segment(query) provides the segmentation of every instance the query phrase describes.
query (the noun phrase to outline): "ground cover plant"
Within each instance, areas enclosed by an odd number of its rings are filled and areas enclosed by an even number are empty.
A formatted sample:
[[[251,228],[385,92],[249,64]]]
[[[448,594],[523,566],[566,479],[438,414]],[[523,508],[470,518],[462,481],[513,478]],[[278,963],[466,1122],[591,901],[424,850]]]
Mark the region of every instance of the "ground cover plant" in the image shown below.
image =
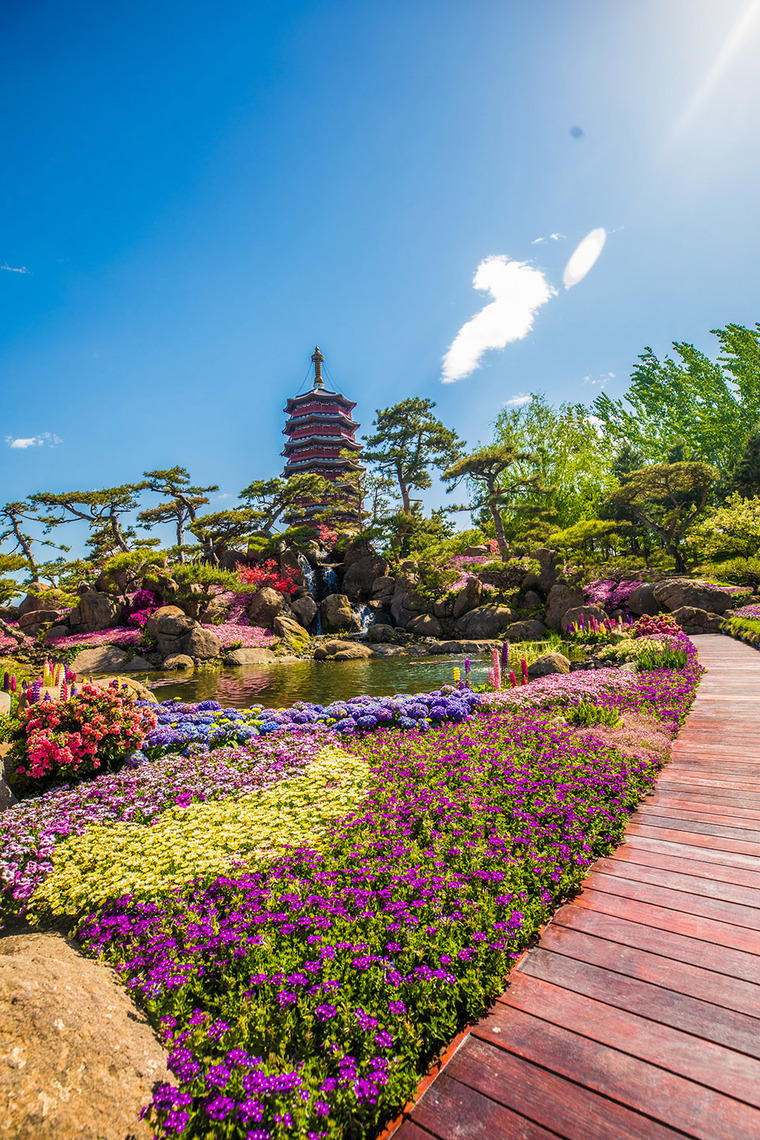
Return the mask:
[[[736,611],[725,618],[721,626],[723,632],[739,640],[743,641],[756,647],[760,646],[760,605],[748,605]]]

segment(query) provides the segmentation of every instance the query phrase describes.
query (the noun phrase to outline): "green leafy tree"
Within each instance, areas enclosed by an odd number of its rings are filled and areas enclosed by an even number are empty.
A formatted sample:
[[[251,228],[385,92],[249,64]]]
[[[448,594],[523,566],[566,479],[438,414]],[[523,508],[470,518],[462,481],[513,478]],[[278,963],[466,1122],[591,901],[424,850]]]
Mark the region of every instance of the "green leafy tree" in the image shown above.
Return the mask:
[[[240,550],[240,546],[247,546],[249,540],[257,529],[258,514],[252,507],[234,507],[223,511],[211,512],[196,518],[188,528],[198,539],[202,547],[204,559],[211,564],[218,564],[229,550]]]
[[[265,480],[255,480],[241,491],[240,497],[251,511],[255,523],[252,529],[268,537],[272,536],[275,527],[279,521],[285,518],[303,502],[321,501],[328,489],[328,482],[318,474],[303,473],[291,475],[287,478],[277,477]]]
[[[124,517],[137,509],[140,494],[148,485],[142,482],[86,492],[76,491],[59,494],[47,492],[32,495],[29,500],[38,510],[47,533],[53,528],[74,520],[85,521],[90,527],[89,547],[95,559],[103,559],[117,550],[128,552],[130,548],[129,544],[135,537],[135,530],[124,523]]]
[[[436,402],[414,396],[383,410],[377,410],[373,426],[378,430],[367,438],[363,458],[384,475],[393,477],[398,485],[402,512],[411,516],[413,507],[412,490],[422,490],[431,487],[430,468],[442,470],[451,465],[461,453],[463,444],[455,433],[431,414]]]
[[[138,516],[138,521],[146,530],[157,524],[167,523],[174,527],[176,535],[177,558],[182,564],[185,560],[185,529],[196,520],[198,509],[209,502],[208,494],[219,490],[217,485],[195,486],[191,484],[188,471],[179,465],[169,469],[158,469],[144,472],[145,485],[149,490],[166,497],[165,501],[143,511]]]
[[[29,523],[35,524],[40,522],[37,510],[29,503],[16,501],[5,504],[0,510],[0,543],[10,543],[11,547],[8,553],[22,555],[33,580],[39,578],[39,565],[36,560],[33,548],[35,542],[43,546],[67,551],[67,547],[57,547],[49,540],[34,539],[27,530]]]
[[[724,505],[709,509],[706,515],[692,530],[691,539],[699,550],[702,557],[717,560],[739,557],[747,559],[757,556],[760,551],[760,497],[746,498],[734,493]]]
[[[710,494],[720,477],[716,468],[702,462],[679,462],[670,464],[652,465],[635,470],[626,476],[624,483],[611,494],[611,501],[626,505],[637,519],[658,536],[668,554],[674,559],[676,572],[683,573],[687,570],[682,543],[689,530],[705,510]]]
[[[508,559],[509,549],[502,517],[504,510],[514,506],[517,495],[538,492],[542,485],[541,475],[528,475],[527,465],[530,461],[530,456],[511,447],[497,444],[480,448],[460,458],[444,471],[443,480],[451,484],[448,490],[452,491],[464,481],[470,486],[471,500],[470,505],[454,508],[461,510],[486,511],[490,514],[502,559]]]
[[[650,347],[646,348],[632,374],[630,386],[623,400],[613,400],[604,392],[594,403],[595,412],[604,424],[607,435],[614,446],[631,445],[652,463],[661,464],[675,458],[679,447],[682,460],[706,462],[716,467],[724,478],[729,478],[739,460],[748,437],[760,420],[760,323],[752,329],[730,323],[724,329],[712,330],[720,345],[720,354],[715,362],[688,343],[673,342],[674,356],[660,361]]]
[[[565,403],[556,408],[548,404],[544,394],[532,394],[530,402],[520,407],[503,409],[495,421],[494,442],[530,457],[515,462],[514,469],[526,477],[541,476],[541,487],[532,493],[527,492],[521,501],[521,513],[515,520],[515,529],[540,523],[565,529],[582,520],[595,517],[597,509],[615,483],[612,472],[613,450],[610,440],[598,428],[584,405]]]
[[[732,473],[729,483],[729,491],[740,495],[745,498],[750,498],[760,495],[760,428],[756,428],[748,437],[742,453]]]
[[[16,596],[20,594],[22,590],[18,582],[9,575],[15,572],[29,567],[25,556],[16,554],[0,554],[0,605],[5,606]],[[30,644],[30,639],[18,629],[9,624],[0,616],[0,630],[20,646],[26,646]]]

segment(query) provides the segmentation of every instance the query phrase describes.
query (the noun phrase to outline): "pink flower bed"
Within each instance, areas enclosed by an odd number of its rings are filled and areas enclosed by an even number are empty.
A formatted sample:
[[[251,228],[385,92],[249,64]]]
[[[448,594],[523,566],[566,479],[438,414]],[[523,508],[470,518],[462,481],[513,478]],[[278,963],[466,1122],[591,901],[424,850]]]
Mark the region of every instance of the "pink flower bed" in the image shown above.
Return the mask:
[[[269,647],[275,639],[273,633],[261,627],[236,624],[229,622],[218,625],[204,625],[203,627],[218,637],[223,648],[239,642],[243,647]]]
[[[115,645],[123,648],[140,646],[142,631],[138,629],[125,627],[117,627],[93,632],[78,633],[52,639],[47,642],[51,647],[88,646]]]

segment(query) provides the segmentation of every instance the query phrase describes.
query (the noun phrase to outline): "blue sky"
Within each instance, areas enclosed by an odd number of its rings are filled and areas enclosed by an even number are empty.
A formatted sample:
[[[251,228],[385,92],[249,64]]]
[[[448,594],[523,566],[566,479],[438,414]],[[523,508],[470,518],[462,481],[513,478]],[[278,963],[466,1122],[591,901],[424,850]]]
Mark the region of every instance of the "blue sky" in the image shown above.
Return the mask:
[[[758,320],[760,145],[760,2],[744,0],[402,0],[299,3],[294,0],[109,4],[31,0],[3,8],[0,41],[0,205],[0,336],[2,492],[7,500],[41,490],[86,489],[138,479],[143,469],[183,464],[198,482],[217,482],[230,498],[251,479],[279,472],[284,400],[300,388],[318,340],[332,381],[358,403],[357,416],[367,430],[375,410],[417,393],[436,399],[440,416],[471,444],[490,439],[491,423],[505,402],[539,389],[552,399],[590,402],[601,386],[618,395],[645,344],[662,355],[675,338],[713,350],[710,328]],[[479,356],[479,367],[454,383],[441,383],[443,360],[460,329],[491,300],[471,284],[481,261],[499,257],[528,263],[554,291],[519,339]],[[579,240],[598,226],[609,234],[600,258],[573,289],[562,288],[563,268]]]

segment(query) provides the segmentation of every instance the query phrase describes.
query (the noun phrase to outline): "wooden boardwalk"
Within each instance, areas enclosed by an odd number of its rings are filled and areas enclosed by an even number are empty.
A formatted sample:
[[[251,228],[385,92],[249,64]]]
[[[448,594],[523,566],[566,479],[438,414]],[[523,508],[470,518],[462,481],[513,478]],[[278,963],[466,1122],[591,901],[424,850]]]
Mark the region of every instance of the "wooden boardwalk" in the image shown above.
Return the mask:
[[[581,895],[558,911],[537,944],[523,959],[491,1013],[473,1028],[394,1134],[394,1140],[543,1140],[560,1137],[575,1140],[659,1140],[685,1136],[713,1140],[760,1140],[760,732],[760,652],[725,636],[694,637],[706,673],[691,713],[653,795],[630,821],[625,846],[593,867]]]

